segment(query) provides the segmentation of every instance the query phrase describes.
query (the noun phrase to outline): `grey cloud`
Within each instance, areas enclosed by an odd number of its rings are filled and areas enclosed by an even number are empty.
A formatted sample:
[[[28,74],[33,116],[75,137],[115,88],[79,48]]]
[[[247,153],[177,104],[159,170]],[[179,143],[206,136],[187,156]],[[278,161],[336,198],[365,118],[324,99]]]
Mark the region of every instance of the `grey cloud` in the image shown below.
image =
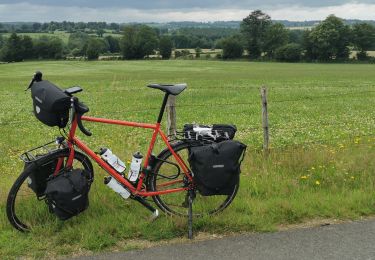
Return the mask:
[[[241,8],[253,9],[265,7],[280,6],[286,7],[294,5],[308,7],[316,7],[335,6],[350,3],[374,4],[375,0],[360,0],[356,1],[348,0],[265,0],[261,1],[257,0],[242,0],[238,1],[228,0],[191,0],[189,1],[185,0],[181,1],[175,0],[148,0],[140,1],[118,0],[109,0],[105,1],[101,0],[65,0],[61,1],[41,0],[0,0],[0,4],[29,3],[33,5],[56,6],[73,6],[95,8],[116,8],[116,7],[120,8],[141,9],[145,10],[150,9],[179,9],[208,8],[216,8],[214,9],[223,8]]]

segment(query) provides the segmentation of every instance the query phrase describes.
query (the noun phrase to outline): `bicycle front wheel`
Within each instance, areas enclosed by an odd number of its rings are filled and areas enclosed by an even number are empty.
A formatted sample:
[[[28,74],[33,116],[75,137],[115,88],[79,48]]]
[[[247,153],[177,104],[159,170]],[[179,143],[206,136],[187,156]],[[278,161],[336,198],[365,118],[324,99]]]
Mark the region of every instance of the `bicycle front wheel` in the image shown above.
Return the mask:
[[[34,162],[33,164],[28,165],[14,183],[8,195],[6,208],[8,220],[17,230],[25,232],[42,226],[45,227],[56,222],[57,218],[51,213],[46,201],[43,197],[38,197],[30,187],[29,188],[30,175],[37,166]],[[79,168],[87,170],[90,174],[90,181],[93,181],[93,168],[91,162],[84,154],[77,152],[76,151],[72,167],[75,169]],[[38,161],[39,165],[46,165],[55,161],[59,158],[63,159],[62,167],[64,167],[69,156],[69,150],[61,150],[46,156],[42,158]]]
[[[159,155],[153,172],[149,178],[149,190],[156,192],[176,188],[180,188],[185,186],[184,178],[186,178],[184,173],[178,174],[178,170],[176,166],[178,163],[170,151],[166,149]],[[193,212],[194,216],[199,216],[215,214],[227,208],[234,199],[238,190],[239,184],[237,184],[229,195],[202,196],[197,190],[193,205]],[[161,210],[170,215],[188,216],[188,192],[175,192],[151,197]],[[186,142],[179,142],[173,145],[173,149],[181,158],[185,163],[187,161],[191,144]]]

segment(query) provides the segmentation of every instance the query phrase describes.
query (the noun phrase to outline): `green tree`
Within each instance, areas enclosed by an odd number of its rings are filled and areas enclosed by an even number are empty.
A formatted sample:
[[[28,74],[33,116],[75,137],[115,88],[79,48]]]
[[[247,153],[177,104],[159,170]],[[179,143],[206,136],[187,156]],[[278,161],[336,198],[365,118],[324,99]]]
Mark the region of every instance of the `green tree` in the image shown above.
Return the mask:
[[[86,54],[88,60],[96,60],[98,59],[100,54],[105,48],[105,44],[102,40],[95,38],[90,38],[87,45]]]
[[[162,36],[159,41],[159,48],[160,54],[162,57],[162,59],[170,59],[172,52],[173,44],[171,38],[172,37],[166,36]]]
[[[310,61],[318,59],[317,52],[316,52],[311,39],[310,36],[311,32],[310,30],[306,30],[303,32],[302,39],[302,47],[305,51],[304,58],[305,56],[305,59]]]
[[[200,58],[201,52],[202,54],[202,49],[200,47],[196,47],[195,50],[195,56],[196,58]]]
[[[90,37],[89,36],[87,33],[81,32],[77,32],[69,35],[68,44],[68,48],[71,50],[77,49],[80,51],[75,53],[79,55],[84,55],[86,52],[87,45]]]
[[[6,41],[2,49],[1,48],[0,59],[7,62],[16,61],[22,61],[24,52],[23,53],[22,41],[21,37],[19,37],[16,33],[12,33]]]
[[[110,29],[115,31],[119,31],[120,27],[120,25],[116,23],[110,23],[109,28]]]
[[[120,52],[120,48],[119,41],[118,39],[114,37],[109,35],[104,38],[108,45],[108,49],[110,53],[116,53]]]
[[[35,56],[40,59],[59,59],[63,58],[64,45],[61,39],[57,37],[52,37],[42,36],[34,42],[34,46]]]
[[[275,53],[275,57],[278,61],[295,62],[300,61],[301,59],[302,49],[300,45],[295,43],[290,43],[276,49]]]
[[[148,26],[140,26],[138,40],[139,47],[140,51],[140,55],[147,56],[153,54],[154,54],[155,50],[158,46],[158,40],[156,32],[154,29]]]
[[[5,42],[5,41],[4,37],[0,34],[0,50],[2,48]]]
[[[28,36],[23,36],[21,39],[22,53],[23,59],[29,59],[34,57],[34,50],[33,48],[34,46],[32,38]]]
[[[126,26],[123,31],[123,35],[120,46],[121,48],[122,54],[125,59],[142,59],[146,56],[153,54],[158,45],[158,41],[156,33],[151,27],[144,25],[139,26]]]
[[[313,29],[310,33],[308,39],[309,43],[311,46],[311,51],[312,57],[317,57],[318,60],[326,61],[331,60],[338,60],[347,59],[349,56],[349,48],[348,48],[350,36],[350,30],[348,26],[343,23],[342,19],[339,18],[333,15],[330,15],[322,22]]]
[[[39,23],[33,23],[32,28],[34,32],[38,32],[41,28],[42,25]]]
[[[288,31],[283,24],[277,23],[272,23],[267,29],[264,36],[264,40],[262,49],[266,54],[268,57],[273,58],[274,56],[275,50],[280,47],[285,45],[288,41],[289,39],[289,35]]]
[[[352,33],[352,37],[353,37],[352,41],[354,45],[354,47],[358,50],[357,57],[360,60],[368,58],[367,51],[370,49],[374,46],[375,46],[375,26],[368,23],[358,23],[353,26]]]
[[[259,58],[261,55],[263,50],[262,49],[264,42],[265,35],[268,28],[271,24],[271,17],[259,10],[255,10],[241,22],[241,31],[243,35],[244,40],[246,44],[246,49],[248,50],[250,58]]]
[[[221,41],[221,45],[223,50],[222,58],[225,59],[233,59],[242,57],[244,49],[242,43],[237,39],[233,37],[229,38],[227,38]]]
[[[191,42],[189,38],[185,35],[179,34],[175,35],[172,35],[172,40],[174,44],[175,48],[179,49],[188,48],[191,46]]]
[[[96,33],[98,36],[98,37],[102,38],[105,32],[103,29],[98,29],[96,32]]]
[[[306,30],[288,30],[288,35],[289,33],[288,39],[289,37],[289,42],[292,43],[302,44],[303,40],[303,36]]]
[[[123,36],[121,40],[120,46],[122,53],[124,59],[136,59],[138,58],[136,52],[136,44],[137,46],[136,37],[137,32],[135,26],[125,26],[123,30]]]

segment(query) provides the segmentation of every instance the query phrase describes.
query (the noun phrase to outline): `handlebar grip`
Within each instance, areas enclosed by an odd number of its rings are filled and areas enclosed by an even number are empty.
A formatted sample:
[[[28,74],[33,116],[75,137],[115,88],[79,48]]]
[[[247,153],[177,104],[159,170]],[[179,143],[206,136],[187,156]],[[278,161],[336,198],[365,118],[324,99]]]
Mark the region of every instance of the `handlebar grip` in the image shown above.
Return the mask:
[[[79,114],[77,114],[77,122],[78,126],[82,133],[83,133],[87,136],[91,136],[93,134],[83,126],[81,118],[83,116]]]

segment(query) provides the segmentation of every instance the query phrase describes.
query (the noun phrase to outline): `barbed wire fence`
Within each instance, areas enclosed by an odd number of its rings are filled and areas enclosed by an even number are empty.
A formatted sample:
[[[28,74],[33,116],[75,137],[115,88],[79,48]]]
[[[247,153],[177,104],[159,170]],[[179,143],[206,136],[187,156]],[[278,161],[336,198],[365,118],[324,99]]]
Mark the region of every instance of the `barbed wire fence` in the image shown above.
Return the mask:
[[[261,106],[261,123],[256,127],[247,127],[242,130],[259,131],[263,131],[263,141],[262,150],[267,156],[270,148],[270,131],[268,109],[267,87],[263,86],[260,90]],[[176,107],[180,108],[187,107],[210,107],[221,106],[219,107],[227,106],[250,105],[254,105],[254,102],[240,102],[220,104],[200,104],[178,105],[176,103],[176,98],[168,100],[167,113],[168,120],[167,121],[167,126],[168,134],[172,134],[176,132],[177,118]],[[293,102],[304,101],[308,100],[311,101],[318,100],[341,97],[346,96],[360,96],[367,95],[370,93],[375,93],[372,89],[368,91],[365,91],[353,93],[354,92],[335,94],[318,96],[314,97],[309,96],[295,99],[273,100],[272,99],[272,103],[278,103]],[[329,139],[309,140],[303,142],[304,145],[311,144],[322,144],[326,143],[335,139],[334,137]],[[312,126],[307,126],[305,127],[292,128],[290,127],[278,127],[277,129],[281,131],[302,130],[310,130]],[[319,122],[318,127],[326,126],[332,126],[334,123],[325,123]],[[374,136],[371,134],[369,135],[360,135],[360,137],[365,137]],[[337,122],[336,125],[340,125]],[[375,124],[373,129],[375,130]],[[356,134],[355,137],[359,137]]]

